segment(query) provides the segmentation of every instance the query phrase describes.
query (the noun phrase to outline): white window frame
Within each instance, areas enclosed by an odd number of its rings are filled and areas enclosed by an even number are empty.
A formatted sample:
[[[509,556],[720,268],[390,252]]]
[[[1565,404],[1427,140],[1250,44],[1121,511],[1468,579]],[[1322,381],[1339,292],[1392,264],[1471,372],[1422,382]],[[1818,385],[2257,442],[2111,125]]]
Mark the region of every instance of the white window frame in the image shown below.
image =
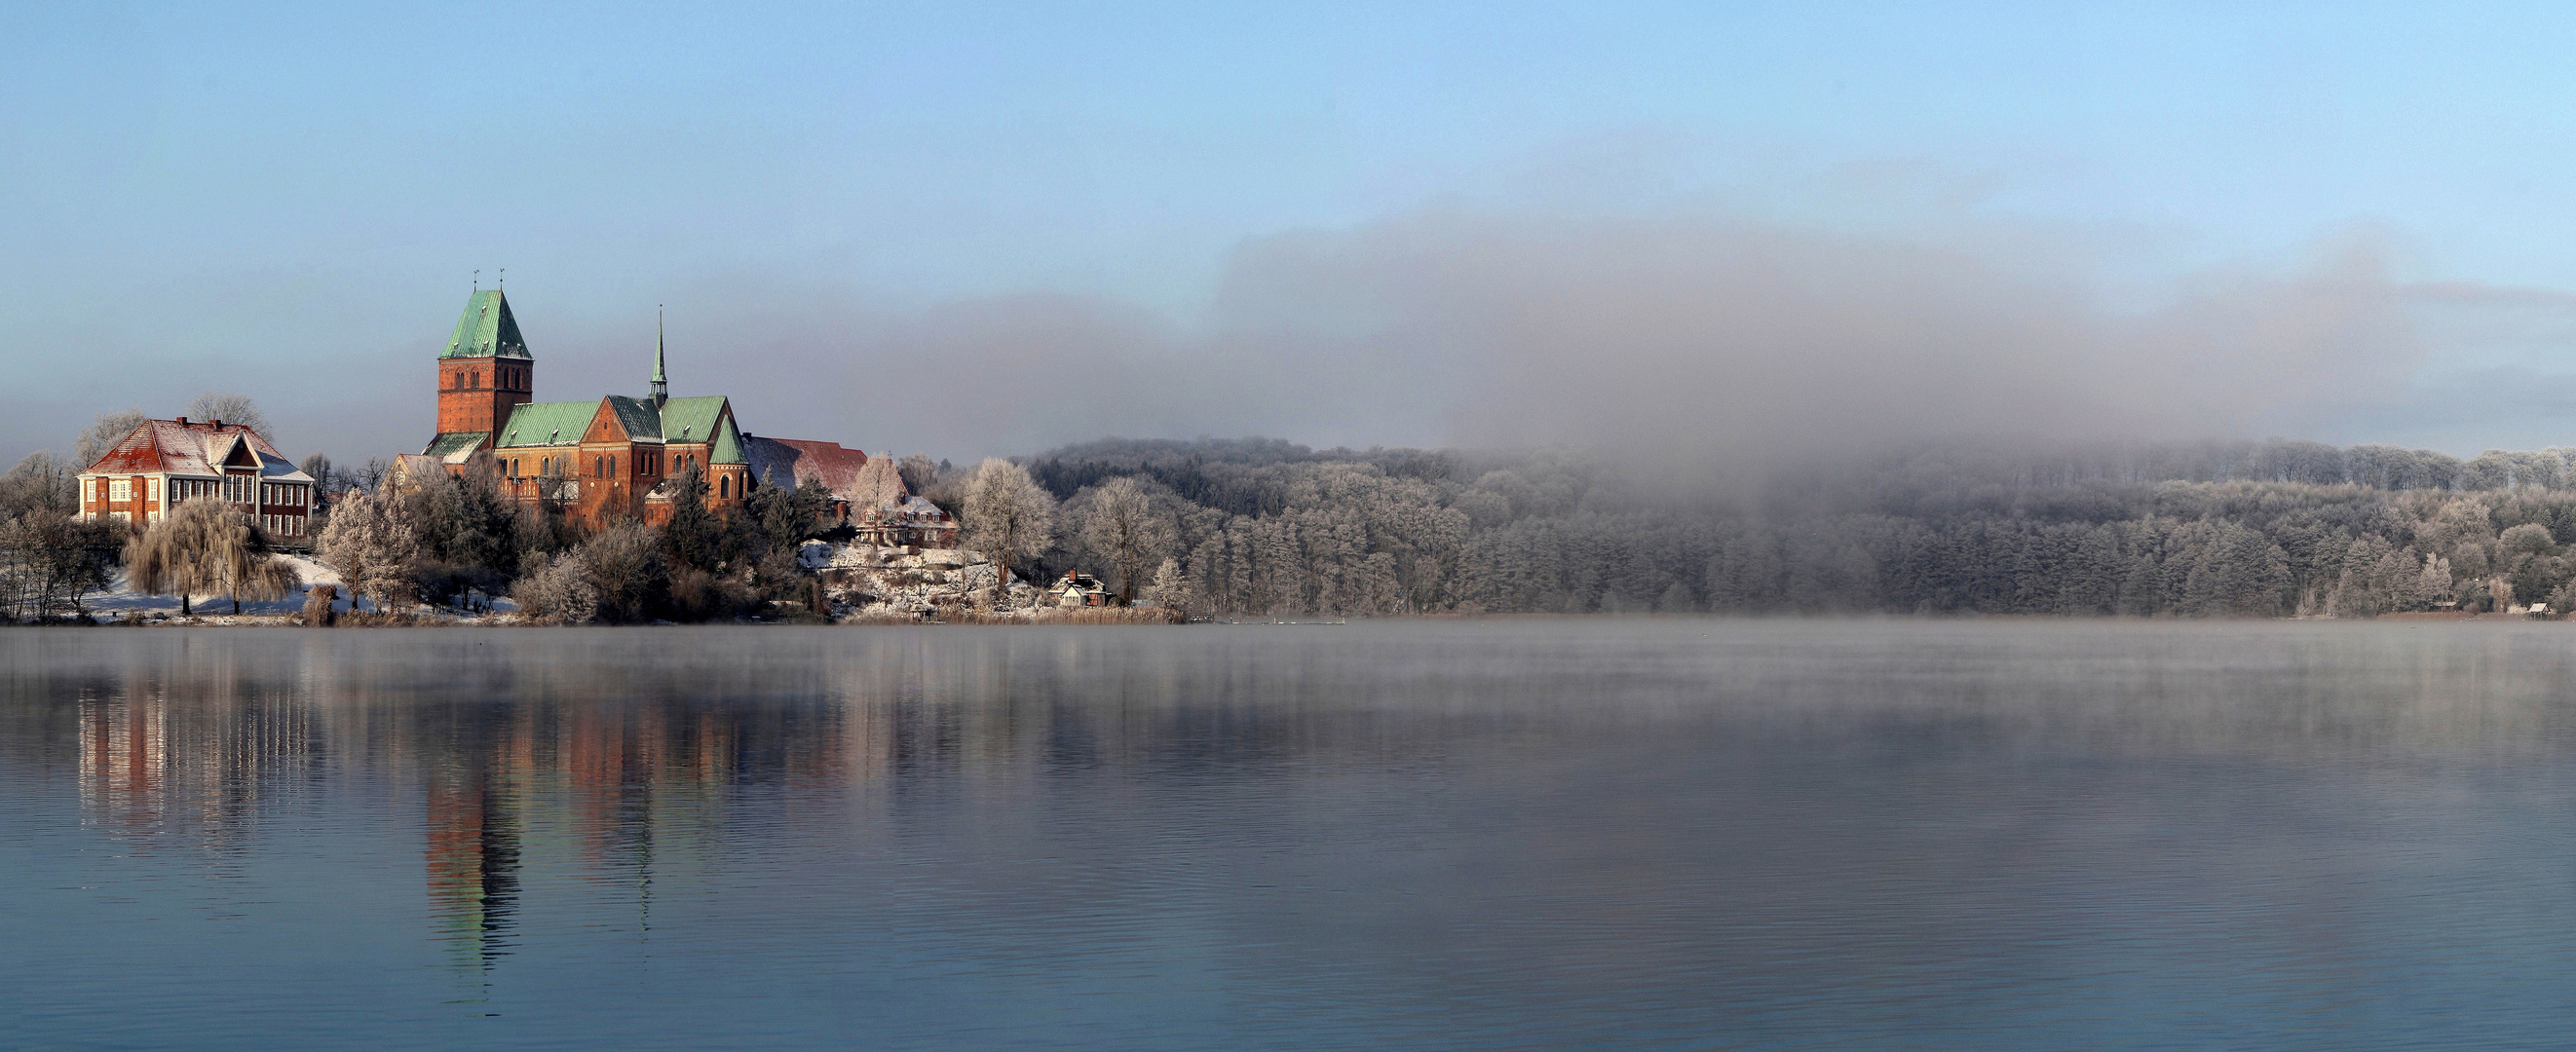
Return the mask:
[[[107,499],[111,502],[124,502],[132,499],[131,486],[131,480],[119,478],[109,480],[109,495]]]

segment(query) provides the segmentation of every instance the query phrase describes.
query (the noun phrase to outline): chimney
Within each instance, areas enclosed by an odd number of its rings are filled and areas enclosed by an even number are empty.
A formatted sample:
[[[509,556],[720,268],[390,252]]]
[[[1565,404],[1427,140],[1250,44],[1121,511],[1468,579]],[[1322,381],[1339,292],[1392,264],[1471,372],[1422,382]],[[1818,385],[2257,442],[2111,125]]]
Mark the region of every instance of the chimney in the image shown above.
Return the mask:
[[[183,415],[175,418],[175,423],[183,427],[187,426],[189,422],[187,417]]]
[[[214,428],[219,429],[223,427],[223,422],[218,418],[209,421],[210,426]]]

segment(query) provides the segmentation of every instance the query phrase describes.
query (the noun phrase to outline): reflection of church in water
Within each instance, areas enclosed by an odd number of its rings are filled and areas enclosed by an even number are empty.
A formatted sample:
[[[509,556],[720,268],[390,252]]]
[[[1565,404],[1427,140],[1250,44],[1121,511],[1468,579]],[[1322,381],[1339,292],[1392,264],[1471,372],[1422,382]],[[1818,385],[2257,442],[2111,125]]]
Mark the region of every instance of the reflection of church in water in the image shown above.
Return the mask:
[[[979,769],[988,773],[1048,762],[1097,737],[1045,702],[1007,703],[1007,678],[981,662],[926,668],[897,653],[862,653],[799,684],[793,702],[748,701],[715,688],[692,692],[651,671],[602,673],[597,665],[523,665],[500,695],[426,697],[364,665],[310,667],[290,660],[261,673],[212,667],[198,654],[80,686],[77,721],[77,784],[84,824],[150,852],[251,853],[281,808],[321,809],[306,816],[327,836],[333,823],[356,820],[333,809],[336,793],[353,786],[384,787],[415,801],[430,933],[458,968],[492,968],[512,952],[530,872],[583,874],[582,894],[604,896],[640,925],[649,925],[656,877],[713,866],[738,820],[791,794],[822,790],[862,808],[898,806],[906,784],[935,785]]]

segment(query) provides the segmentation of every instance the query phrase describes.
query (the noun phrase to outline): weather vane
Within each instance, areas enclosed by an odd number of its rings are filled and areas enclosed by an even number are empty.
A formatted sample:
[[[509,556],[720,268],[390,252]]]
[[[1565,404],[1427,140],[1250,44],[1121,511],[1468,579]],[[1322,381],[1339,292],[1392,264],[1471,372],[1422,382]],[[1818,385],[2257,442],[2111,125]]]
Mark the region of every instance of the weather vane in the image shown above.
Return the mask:
[[[474,277],[474,286],[479,292],[479,268],[473,271]]]
[[[496,280],[496,287],[505,286],[506,268],[500,268],[497,272],[499,276]]]

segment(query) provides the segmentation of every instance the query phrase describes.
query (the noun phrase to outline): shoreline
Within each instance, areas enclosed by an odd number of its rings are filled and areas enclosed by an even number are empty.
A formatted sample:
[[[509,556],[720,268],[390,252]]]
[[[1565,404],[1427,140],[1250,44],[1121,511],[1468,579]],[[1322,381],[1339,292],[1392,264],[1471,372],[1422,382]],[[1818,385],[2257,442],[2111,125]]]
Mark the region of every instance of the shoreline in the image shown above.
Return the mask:
[[[718,621],[556,624],[509,613],[469,615],[341,615],[337,624],[312,626],[299,614],[196,614],[188,616],[102,616],[0,624],[0,628],[237,628],[353,630],[423,628],[591,629],[761,627],[843,628],[942,626],[979,627],[1118,626],[1334,626],[1381,621],[1510,621],[1521,620],[1680,621],[1689,620],[1759,622],[1795,621],[2024,622],[2059,624],[2106,623],[2243,623],[2247,622],[2442,623],[2518,624],[2558,622],[2566,618],[2513,613],[2405,612],[2362,618],[2299,616],[2273,618],[1951,613],[1572,613],[1439,613],[1348,616],[1177,618],[1152,608],[1067,608],[953,619],[857,615],[838,619],[803,618],[743,619]]]

